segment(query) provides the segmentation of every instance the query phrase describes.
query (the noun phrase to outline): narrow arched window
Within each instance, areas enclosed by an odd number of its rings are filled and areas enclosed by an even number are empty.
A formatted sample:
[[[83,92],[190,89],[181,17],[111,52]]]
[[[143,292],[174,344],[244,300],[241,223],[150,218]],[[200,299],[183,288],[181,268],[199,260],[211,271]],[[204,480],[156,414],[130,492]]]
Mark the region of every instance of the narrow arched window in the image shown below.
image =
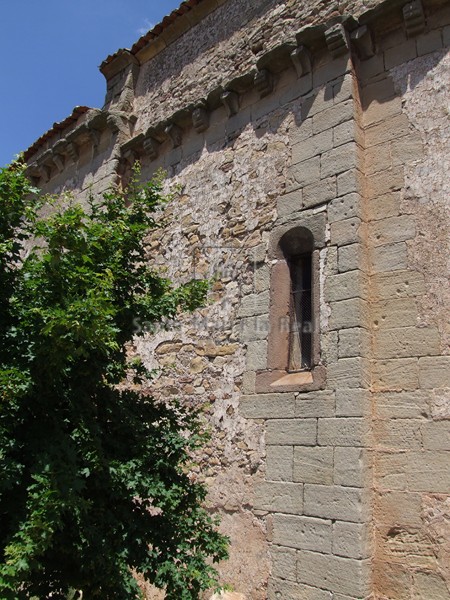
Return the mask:
[[[326,243],[326,217],[322,212],[303,219],[301,225],[283,225],[274,230],[269,245],[269,257],[271,261],[270,287],[269,325],[266,368],[255,372],[255,390],[259,393],[265,393],[295,391],[310,391],[324,388],[326,384],[326,367],[321,363],[319,330],[320,330],[319,304],[320,294],[320,252]]]
[[[313,362],[315,321],[314,316],[313,256],[314,242],[311,232],[303,227],[297,227],[284,234],[280,241],[280,247],[289,268],[290,282],[289,323],[288,372],[294,372],[312,368]]]

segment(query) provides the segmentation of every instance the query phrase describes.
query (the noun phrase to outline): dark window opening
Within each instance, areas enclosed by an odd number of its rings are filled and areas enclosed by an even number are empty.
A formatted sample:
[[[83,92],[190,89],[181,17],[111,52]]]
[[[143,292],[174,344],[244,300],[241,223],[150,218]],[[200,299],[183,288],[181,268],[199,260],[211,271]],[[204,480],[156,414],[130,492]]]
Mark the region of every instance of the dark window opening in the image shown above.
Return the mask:
[[[289,371],[297,371],[311,368],[313,363],[313,330],[314,326],[313,317],[312,286],[312,254],[308,253],[289,257],[289,264],[291,283],[290,322],[289,341]]]

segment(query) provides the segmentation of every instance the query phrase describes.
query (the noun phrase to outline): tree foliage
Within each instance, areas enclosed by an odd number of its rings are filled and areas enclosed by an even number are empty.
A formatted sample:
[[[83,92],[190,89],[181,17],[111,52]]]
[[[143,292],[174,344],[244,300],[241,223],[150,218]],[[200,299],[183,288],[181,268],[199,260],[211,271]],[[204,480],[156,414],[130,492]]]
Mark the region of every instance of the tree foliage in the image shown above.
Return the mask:
[[[0,598],[68,598],[73,590],[82,590],[84,599],[135,599],[141,596],[132,572],[138,572],[157,587],[165,588],[168,600],[193,600],[202,590],[215,585],[217,576],[210,564],[226,556],[226,539],[216,531],[215,523],[202,506],[206,490],[188,475],[190,452],[202,442],[199,416],[178,406],[160,403],[138,389],[148,374],[139,362],[128,359],[126,347],[132,339],[134,319],[156,323],[175,317],[179,310],[193,310],[203,302],[206,283],[194,282],[177,288],[149,268],[143,242],[148,231],[158,226],[154,213],[164,200],[159,179],[138,186],[136,176],[127,192],[112,190],[97,201],[93,197],[87,210],[73,201],[39,198],[25,177],[23,165],[16,163],[0,173],[0,563]]]

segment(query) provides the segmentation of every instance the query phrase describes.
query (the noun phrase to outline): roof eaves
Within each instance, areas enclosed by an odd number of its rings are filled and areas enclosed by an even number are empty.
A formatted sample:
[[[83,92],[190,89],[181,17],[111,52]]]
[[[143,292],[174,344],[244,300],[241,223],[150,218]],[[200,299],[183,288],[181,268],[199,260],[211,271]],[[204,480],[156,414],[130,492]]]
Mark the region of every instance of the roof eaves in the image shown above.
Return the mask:
[[[180,8],[174,10],[159,23],[136,41],[129,51],[132,55],[136,55],[139,51],[158,37],[179,18],[191,10],[197,5],[206,0],[186,0],[178,7]],[[108,65],[124,52],[122,48],[115,53],[108,56],[100,65],[100,71],[104,72]]]
[[[52,127],[35,141],[24,153],[24,160],[28,161],[45,143],[49,139],[59,132],[64,130],[72,124],[77,122],[80,116],[81,116],[88,112],[92,108],[85,106],[76,106],[70,115],[63,120],[59,122],[54,123]]]

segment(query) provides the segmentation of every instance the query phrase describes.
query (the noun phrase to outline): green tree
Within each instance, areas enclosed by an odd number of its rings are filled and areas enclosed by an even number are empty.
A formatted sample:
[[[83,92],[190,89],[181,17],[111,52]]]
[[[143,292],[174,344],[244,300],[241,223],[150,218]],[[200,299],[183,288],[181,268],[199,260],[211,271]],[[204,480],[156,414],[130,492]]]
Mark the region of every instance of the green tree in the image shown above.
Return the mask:
[[[178,405],[161,403],[142,391],[148,374],[138,360],[129,360],[126,348],[133,338],[136,319],[157,324],[175,317],[180,310],[193,310],[203,302],[207,284],[195,281],[178,288],[149,268],[143,241],[149,230],[159,226],[154,213],[164,200],[160,179],[139,186],[137,175],[125,193],[114,189],[97,201],[91,198],[88,210],[70,200],[40,199],[25,177],[23,164],[15,163],[0,173],[0,482],[0,598],[69,598],[74,590],[82,590],[84,599],[135,599],[141,596],[132,572],[141,573],[145,579],[166,591],[168,600],[193,600],[204,589],[216,586],[216,573],[210,564],[226,557],[227,540],[217,532],[214,521],[202,506],[206,489],[188,475],[191,452],[203,442],[199,415]],[[50,210],[42,210],[43,203],[54,203]]]

